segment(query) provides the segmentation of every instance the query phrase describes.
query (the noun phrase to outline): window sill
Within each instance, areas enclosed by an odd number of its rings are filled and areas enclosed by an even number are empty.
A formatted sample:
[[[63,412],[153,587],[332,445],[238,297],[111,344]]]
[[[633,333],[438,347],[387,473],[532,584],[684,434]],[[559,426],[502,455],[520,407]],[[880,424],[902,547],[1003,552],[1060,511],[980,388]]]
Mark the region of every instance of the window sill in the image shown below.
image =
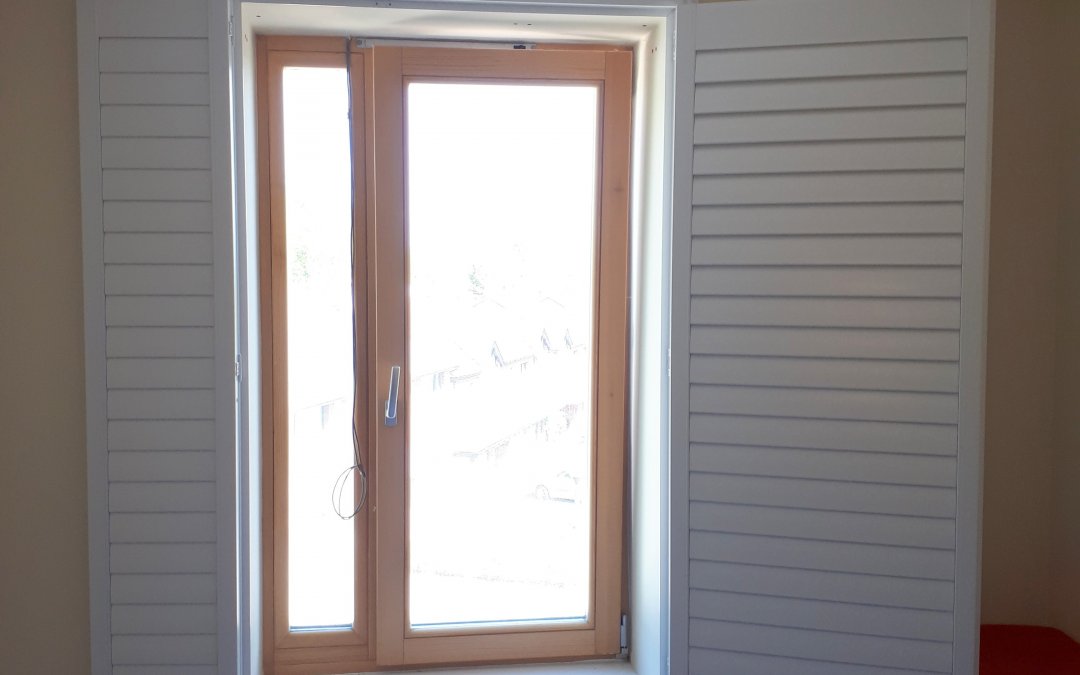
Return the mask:
[[[475,667],[456,667],[432,669],[419,669],[405,672],[419,673],[423,675],[460,675],[466,672],[481,675],[634,675],[636,671],[632,664],[625,660],[608,660],[604,661],[591,661],[567,663],[493,666]],[[365,675],[401,675],[399,670],[397,673],[370,673]]]

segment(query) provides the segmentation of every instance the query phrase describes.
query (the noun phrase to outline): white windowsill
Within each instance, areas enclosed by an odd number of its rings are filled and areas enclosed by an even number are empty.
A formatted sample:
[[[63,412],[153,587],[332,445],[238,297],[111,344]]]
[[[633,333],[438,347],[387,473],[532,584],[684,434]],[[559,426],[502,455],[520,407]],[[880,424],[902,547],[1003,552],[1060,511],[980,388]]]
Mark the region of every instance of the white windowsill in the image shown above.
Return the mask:
[[[420,669],[403,672],[421,673],[425,675],[461,675],[465,673],[477,673],[481,675],[632,675],[636,672],[632,664],[625,660],[609,660],[605,661],[589,661],[565,663],[544,664],[458,667],[431,669]],[[366,675],[400,675],[401,671],[394,673],[375,673]]]

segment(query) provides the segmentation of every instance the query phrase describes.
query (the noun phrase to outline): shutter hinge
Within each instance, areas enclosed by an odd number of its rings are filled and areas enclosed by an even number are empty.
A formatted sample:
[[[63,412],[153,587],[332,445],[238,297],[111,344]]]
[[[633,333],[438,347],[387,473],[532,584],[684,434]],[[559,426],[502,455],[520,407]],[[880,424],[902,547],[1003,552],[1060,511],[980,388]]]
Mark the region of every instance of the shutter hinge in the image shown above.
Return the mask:
[[[228,20],[228,36],[230,39],[234,37],[234,20],[231,15]]]
[[[242,363],[241,354],[237,354],[235,358],[234,365],[234,376],[238,384],[242,381]]]
[[[626,656],[629,652],[629,634],[628,617],[625,613],[620,616],[620,635],[619,639],[620,651],[620,656]]]

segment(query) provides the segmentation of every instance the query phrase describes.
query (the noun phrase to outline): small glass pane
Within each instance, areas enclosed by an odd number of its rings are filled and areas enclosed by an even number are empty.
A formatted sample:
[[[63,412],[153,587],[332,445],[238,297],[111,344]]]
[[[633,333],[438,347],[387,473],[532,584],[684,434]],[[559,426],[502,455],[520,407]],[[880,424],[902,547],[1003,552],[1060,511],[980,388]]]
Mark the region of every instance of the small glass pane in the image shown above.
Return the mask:
[[[595,86],[413,83],[407,89],[409,326],[408,496],[409,504],[409,623],[414,627],[445,627],[450,625],[585,620],[589,612],[594,271],[596,220],[598,90]]]
[[[346,71],[342,68],[288,67],[283,72],[283,107],[286,237],[288,440],[288,621],[293,630],[351,626],[354,619],[354,522],[341,519],[334,511],[332,493],[337,477],[353,463],[352,428],[353,390],[351,236],[351,178]],[[353,486],[351,478],[345,488],[342,509],[352,511]]]

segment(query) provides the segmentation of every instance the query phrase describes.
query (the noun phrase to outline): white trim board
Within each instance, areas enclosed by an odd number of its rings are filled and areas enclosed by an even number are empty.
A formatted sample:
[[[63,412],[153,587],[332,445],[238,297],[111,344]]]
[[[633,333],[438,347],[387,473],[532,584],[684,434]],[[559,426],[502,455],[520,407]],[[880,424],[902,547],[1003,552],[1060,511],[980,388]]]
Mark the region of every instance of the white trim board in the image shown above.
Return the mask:
[[[84,341],[86,414],[88,539],[91,669],[92,675],[109,675],[112,666],[111,642],[108,487],[107,422],[106,398],[104,261],[102,215],[101,138],[96,4],[94,0],[78,0],[77,8],[79,108],[84,314]]]

